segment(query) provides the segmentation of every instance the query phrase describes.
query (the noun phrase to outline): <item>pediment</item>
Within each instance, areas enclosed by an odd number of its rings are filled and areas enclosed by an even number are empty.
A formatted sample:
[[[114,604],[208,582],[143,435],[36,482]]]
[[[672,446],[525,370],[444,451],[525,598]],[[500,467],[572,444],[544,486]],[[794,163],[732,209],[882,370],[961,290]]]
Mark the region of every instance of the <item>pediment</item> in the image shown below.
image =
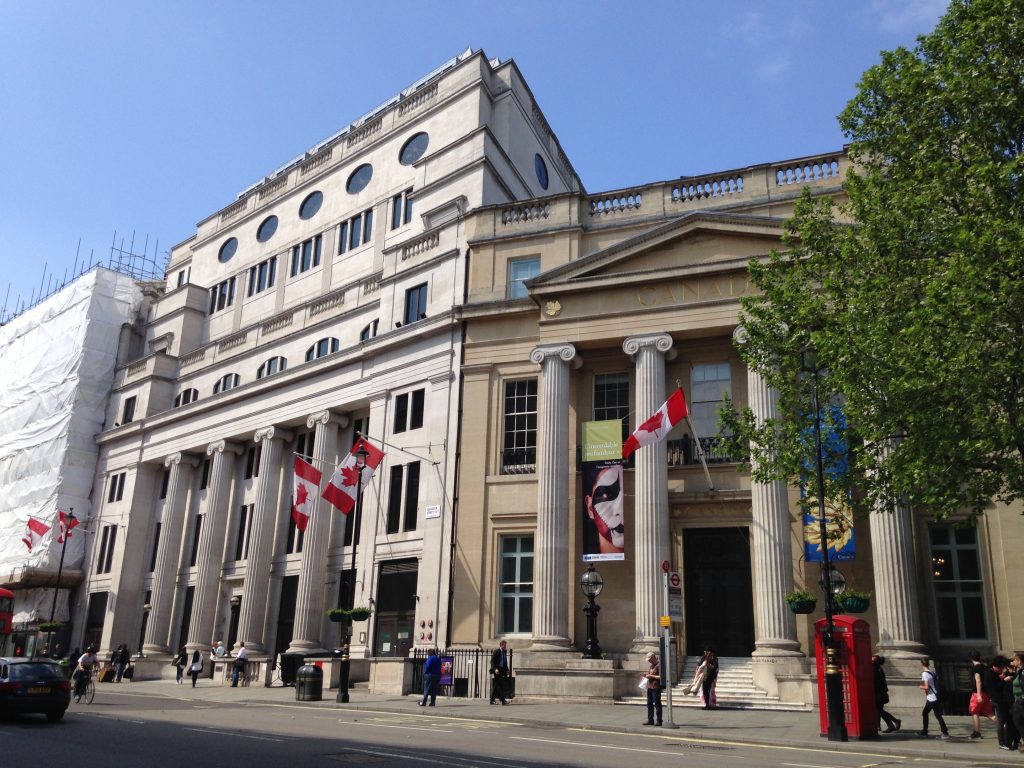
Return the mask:
[[[541,274],[526,283],[531,293],[538,296],[560,294],[633,284],[655,283],[681,276],[744,271],[751,258],[767,256],[772,250],[782,248],[783,220],[768,217],[709,212],[696,212],[659,225],[639,234],[635,232],[623,240],[590,253],[574,261]]]

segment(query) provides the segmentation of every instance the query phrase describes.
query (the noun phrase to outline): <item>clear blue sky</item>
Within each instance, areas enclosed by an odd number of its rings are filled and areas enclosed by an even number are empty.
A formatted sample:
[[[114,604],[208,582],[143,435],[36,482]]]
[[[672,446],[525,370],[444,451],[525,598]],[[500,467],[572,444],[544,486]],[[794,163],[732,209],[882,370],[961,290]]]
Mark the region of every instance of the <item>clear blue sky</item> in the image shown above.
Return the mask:
[[[193,234],[197,221],[234,201],[237,193],[468,47],[516,61],[589,192],[593,192],[839,149],[844,141],[835,118],[854,93],[862,71],[878,61],[880,51],[914,43],[917,35],[930,32],[945,9],[945,0],[632,0],[567,0],[327,2],[218,1],[128,2],[121,0],[0,0],[0,142],[4,165],[0,180],[0,303],[10,310],[39,287],[45,266],[59,278],[73,266],[79,241],[83,257],[108,258],[113,239],[164,251]]]

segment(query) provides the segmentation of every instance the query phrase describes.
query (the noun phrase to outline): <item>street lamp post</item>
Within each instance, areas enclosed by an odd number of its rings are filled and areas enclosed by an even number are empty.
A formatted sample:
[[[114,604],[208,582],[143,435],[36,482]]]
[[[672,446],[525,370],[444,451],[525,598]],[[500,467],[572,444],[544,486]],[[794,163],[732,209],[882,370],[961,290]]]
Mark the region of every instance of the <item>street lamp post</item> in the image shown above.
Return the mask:
[[[354,453],[355,465],[358,475],[356,486],[356,496],[352,524],[352,567],[349,582],[349,593],[348,606],[350,611],[354,606],[356,578],[356,551],[358,539],[362,494],[362,478],[369,453],[360,440],[357,449]],[[350,653],[352,634],[352,619],[349,615],[345,621],[342,653],[340,665],[340,674],[339,685],[336,699],[336,703],[349,703],[350,699],[349,689],[350,685],[351,661]]]
[[[587,617],[587,633],[586,644],[581,658],[598,659],[602,658],[602,652],[599,645],[597,633],[597,615],[601,608],[595,602],[596,598],[601,592],[603,588],[603,579],[594,567],[592,562],[580,578],[580,587],[589,602],[583,609]]]
[[[841,671],[838,662],[838,651],[835,645],[834,602],[832,570],[829,557],[825,495],[824,471],[821,442],[821,423],[819,403],[819,372],[815,352],[812,347],[803,351],[803,369],[812,375],[812,401],[819,532],[819,539],[822,553],[820,582],[824,593],[825,630],[823,638],[823,647],[825,655],[825,671],[824,676],[828,730],[827,737],[829,741],[847,741],[848,737],[845,722]]]
[[[55,614],[59,592],[63,566],[66,552],[67,541],[70,536],[70,532],[77,522],[73,513],[73,508],[70,508],[64,520],[61,533],[62,543],[61,553],[57,575],[55,589],[49,619],[49,624],[50,628],[47,632],[47,639],[46,643],[47,653],[52,654],[53,650],[51,646],[51,642],[53,633],[52,627],[55,620]]]

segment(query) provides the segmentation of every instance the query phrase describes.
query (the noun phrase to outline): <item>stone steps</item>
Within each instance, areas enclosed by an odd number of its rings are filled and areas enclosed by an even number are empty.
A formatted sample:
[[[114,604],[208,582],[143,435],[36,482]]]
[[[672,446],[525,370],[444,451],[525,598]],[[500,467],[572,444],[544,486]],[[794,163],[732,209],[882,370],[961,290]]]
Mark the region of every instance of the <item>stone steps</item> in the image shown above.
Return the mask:
[[[752,663],[750,658],[719,658],[719,673],[716,686],[717,707],[725,709],[747,709],[785,711],[812,711],[812,707],[802,702],[783,702],[776,696],[771,696],[754,685],[752,671]],[[672,689],[673,708],[699,708],[703,707],[699,694],[695,696],[686,694],[684,689],[691,683],[695,671],[700,662],[700,656],[685,657],[682,671]],[[624,699],[624,703],[646,704],[646,696],[637,696]]]

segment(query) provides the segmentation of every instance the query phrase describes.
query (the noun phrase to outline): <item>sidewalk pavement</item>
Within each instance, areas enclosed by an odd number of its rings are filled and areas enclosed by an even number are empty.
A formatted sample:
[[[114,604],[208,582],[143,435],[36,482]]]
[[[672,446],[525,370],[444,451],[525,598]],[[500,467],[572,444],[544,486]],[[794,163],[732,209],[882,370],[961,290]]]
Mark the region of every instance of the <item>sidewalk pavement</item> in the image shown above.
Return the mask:
[[[424,718],[444,717],[609,731],[620,733],[658,733],[664,737],[699,740],[706,742],[726,742],[935,759],[982,761],[987,765],[1024,765],[1024,754],[1000,750],[993,726],[983,723],[982,740],[970,740],[971,722],[970,717],[945,717],[952,737],[940,740],[935,719],[931,717],[929,738],[915,735],[921,723],[919,710],[892,710],[892,714],[902,720],[902,730],[873,739],[831,742],[819,735],[819,713],[756,710],[673,708],[674,729],[643,726],[647,713],[644,705],[612,703],[566,703],[514,700],[507,706],[490,705],[486,699],[438,698],[434,709],[415,706],[420,697],[372,694],[361,688],[351,690],[349,704],[337,704],[336,689],[323,690],[323,700],[316,702],[298,702],[295,687],[228,687],[201,680],[195,689],[187,681],[180,686],[169,680],[97,685],[97,698],[109,693],[128,693],[225,704],[285,705],[318,708],[340,708]]]

